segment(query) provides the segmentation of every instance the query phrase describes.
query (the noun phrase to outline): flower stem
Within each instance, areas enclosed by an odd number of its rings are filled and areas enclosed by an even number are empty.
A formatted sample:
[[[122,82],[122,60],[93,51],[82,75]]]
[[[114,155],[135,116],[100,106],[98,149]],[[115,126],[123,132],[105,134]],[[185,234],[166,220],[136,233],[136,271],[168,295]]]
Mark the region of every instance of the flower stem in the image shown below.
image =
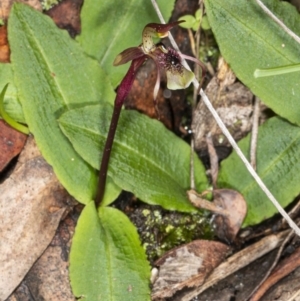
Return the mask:
[[[115,103],[108,134],[103,152],[101,164],[99,172],[98,186],[97,193],[95,201],[96,207],[99,207],[104,195],[106,182],[107,173],[110,155],[111,153],[113,142],[120,114],[122,107],[122,105],[116,105]]]
[[[133,60],[128,71],[122,81],[118,89],[117,94],[115,100],[113,113],[103,153],[100,167],[99,172],[98,184],[97,193],[95,199],[95,203],[97,208],[99,207],[104,196],[108,166],[113,143],[122,106],[131,88],[135,78],[138,69],[144,62],[147,57],[143,56]]]

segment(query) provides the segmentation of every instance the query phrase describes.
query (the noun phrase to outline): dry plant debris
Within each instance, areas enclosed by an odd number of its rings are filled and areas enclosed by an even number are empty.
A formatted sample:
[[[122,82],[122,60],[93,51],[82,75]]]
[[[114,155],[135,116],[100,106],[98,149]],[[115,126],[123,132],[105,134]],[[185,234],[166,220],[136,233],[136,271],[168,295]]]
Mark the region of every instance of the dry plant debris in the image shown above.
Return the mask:
[[[249,300],[250,301],[257,301],[261,300],[262,297],[267,291],[269,289],[280,280],[285,277],[291,273],[297,268],[300,266],[300,248],[298,247],[290,256],[286,258],[281,262],[257,291]]]
[[[253,110],[252,103],[253,96],[249,89],[239,82],[235,82],[235,77],[224,61],[220,58],[218,73],[212,79],[205,90],[205,92],[223,121],[234,138],[237,141],[243,137],[251,130],[252,124],[251,115]],[[222,146],[230,147],[230,145],[204,103],[200,100],[193,115],[192,128],[194,133],[195,143],[195,149],[201,152],[206,149],[206,136],[210,131],[213,141],[215,147]]]
[[[0,156],[0,173],[7,166],[12,159],[20,153],[24,146],[27,138],[27,135],[21,133],[15,130],[9,126],[2,120],[0,120],[0,151],[1,149]]]
[[[68,206],[66,202],[70,197],[58,181],[51,168],[42,157],[37,148],[32,137],[28,139],[24,150],[14,171],[6,181],[1,185],[0,206],[0,231],[1,235],[0,254],[0,300],[5,300],[19,284],[32,266],[44,251],[52,239],[60,221]]]
[[[5,26],[0,26],[0,62],[3,63],[9,63],[10,61],[10,51],[7,38],[7,27]]]
[[[154,283],[153,288],[152,299],[171,297],[178,291],[186,287],[191,287],[200,286],[208,276],[214,269],[217,266],[223,261],[229,249],[227,245],[218,242],[202,240],[196,240],[192,242],[171,250],[162,256],[154,265],[159,266],[159,272],[157,280]]]
[[[202,286],[196,287],[178,294],[172,301],[188,301],[197,296],[206,290],[210,287],[217,284],[220,281],[239,270],[253,262],[257,259],[268,253],[276,248],[280,246],[284,239],[288,234],[291,230],[287,230],[281,232],[277,234],[273,234],[263,238],[259,241],[253,244],[228,258],[222,263],[214,269],[214,270],[208,277],[205,281]]]
[[[248,124],[250,127],[251,123],[248,118],[251,114],[251,107],[247,101],[252,100],[252,95],[248,94],[251,93],[243,87],[238,83],[233,84],[235,79],[232,75],[226,66],[221,68],[221,70],[218,74],[217,78],[214,78],[207,90],[207,94],[212,93],[216,98],[216,99],[224,104],[225,102],[223,98],[226,93],[226,97],[236,97],[236,94],[241,95],[244,102],[243,94],[245,93],[247,99],[246,103],[238,104],[239,107],[235,107],[233,104],[231,109],[237,114],[229,114],[232,119],[235,122],[236,138],[239,138],[245,134],[248,130]],[[230,241],[234,240],[234,238],[242,222],[242,217],[246,210],[240,202],[237,202],[238,206],[237,211],[234,207],[237,205],[231,202],[235,199],[241,197],[237,192],[233,191],[214,190],[214,201],[217,206],[224,209],[223,214],[219,214],[216,219],[216,221],[219,226],[220,233],[219,234],[222,238]],[[199,252],[198,248],[195,248],[197,244],[197,240],[194,246],[194,242],[189,244],[170,251],[164,256],[171,256],[169,257],[165,257],[156,263],[160,265],[164,275],[164,268],[168,271],[169,266],[165,266],[166,263],[177,263],[176,259],[180,257],[188,262],[198,256],[201,258],[206,255]],[[222,140],[222,134],[218,133],[215,126],[210,123],[212,119],[209,114],[205,113],[205,109],[201,108],[197,112],[201,112],[201,118],[204,118],[205,122],[205,128],[200,128],[198,132],[199,134],[198,143],[199,141],[198,149],[202,149],[202,143],[206,144],[204,140],[206,135],[206,129],[209,129],[211,132],[211,128],[215,129],[215,141],[219,142],[218,146],[219,145],[223,145],[227,143]],[[197,274],[193,275],[189,279],[185,280],[179,279],[181,281],[174,286],[179,287],[179,291],[180,289],[186,286],[196,286],[203,282],[207,275],[204,271],[209,271],[213,269],[214,265],[210,262],[207,266],[203,264],[203,268],[199,266],[201,272]],[[52,235],[55,228],[54,224],[58,225],[57,224],[64,210],[63,206],[50,205],[47,201],[44,206],[50,206],[46,210],[49,216],[52,214],[53,221],[50,221],[51,226],[47,230],[49,235],[51,231]],[[27,166],[25,161],[23,166],[19,166],[15,173],[8,184],[12,185],[12,182],[17,181],[16,183],[22,185],[22,183],[26,185],[28,180],[26,177],[31,173],[31,166]],[[288,258],[287,269],[279,269],[278,267],[279,272],[269,278],[274,277],[268,281],[270,283],[265,285],[269,287],[275,282],[272,279],[278,279],[291,272],[294,266],[292,261],[295,260],[298,262],[297,256],[298,250],[297,253]],[[2,53],[4,53],[4,57],[8,57],[9,52],[6,40],[6,36],[5,27],[1,27],[0,36],[0,59]],[[36,173],[40,176],[39,172],[38,166],[41,162],[43,173],[47,171],[49,167],[44,166],[41,157],[36,161],[29,159],[28,164],[32,164],[36,168],[38,169]],[[38,262],[41,267],[50,257],[54,256],[58,256],[58,252],[56,255],[49,255],[49,249],[46,251]],[[53,184],[51,179],[47,183],[47,176],[42,180],[46,181],[45,185],[50,183],[50,187],[55,187],[55,194],[58,190],[60,195],[64,193],[59,186],[59,184]],[[225,106],[219,110],[220,114],[224,113],[224,116],[228,115],[228,108],[229,107]],[[1,5],[9,7],[12,1],[2,1]],[[269,243],[273,248],[273,244],[269,241],[264,243],[266,251]],[[38,177],[34,174],[32,176],[32,180],[38,181]],[[228,212],[233,212],[235,216],[233,218],[228,216]],[[42,191],[44,192],[43,188],[39,188],[41,189],[39,193],[36,192],[36,195],[43,195]],[[176,292],[175,288],[173,293],[171,288],[166,294],[172,294]],[[22,214],[25,215],[27,211],[26,212],[26,207],[22,210]],[[55,298],[55,295],[48,295],[48,298]],[[78,30],[78,23],[73,26]],[[236,92],[235,88],[241,89],[240,92]],[[16,210],[19,211],[19,206],[15,209],[11,209],[12,211]],[[40,240],[41,244],[45,244],[44,240]],[[62,21],[56,21],[58,23],[63,23],[63,19]],[[21,218],[18,214],[15,218]],[[249,251],[249,257],[251,252],[247,249],[245,252]],[[37,221],[39,221],[39,217],[37,214]],[[228,262],[232,264],[232,261],[228,260]],[[53,259],[54,266],[56,261]],[[172,128],[171,124],[167,126]],[[196,260],[198,263],[202,260]],[[66,265],[62,267],[66,269]],[[203,119],[200,123],[203,124]],[[46,208],[42,207],[43,211]],[[33,268],[36,269],[36,264]],[[186,265],[188,270],[189,265]],[[56,15],[58,20],[60,18]],[[27,180],[23,181],[25,177]],[[186,299],[179,299],[182,300],[188,300]],[[227,105],[231,107],[231,104]],[[51,192],[49,189],[49,195]],[[1,215],[1,209],[0,211],[0,217]],[[46,224],[40,224],[44,226]],[[217,257],[218,261],[219,259],[218,255]],[[207,119],[207,115],[208,117],[210,120]],[[41,172],[42,176],[44,174]],[[49,175],[50,178],[51,171]],[[21,219],[24,217],[22,215]],[[45,234],[39,233],[41,235]],[[44,237],[44,239],[49,239]],[[210,279],[214,277],[209,277]],[[202,271],[201,269],[206,270]],[[64,24],[62,24],[63,28]],[[277,237],[281,237],[280,235]],[[35,250],[33,253],[35,254]],[[70,296],[70,300],[72,299]],[[29,184],[30,186],[30,179]],[[1,195],[0,200],[1,201]],[[172,274],[172,268],[171,271]],[[162,294],[163,297],[163,291]]]
[[[1,0],[0,7],[0,19],[5,20],[7,20],[12,6],[15,1],[16,0]],[[37,0],[21,0],[17,2],[19,2],[24,3],[30,6],[39,11],[43,10],[42,9],[41,2]]]
[[[69,33],[71,37],[75,37],[76,35],[80,33],[81,28],[80,19],[80,12],[83,1],[83,0],[67,0],[59,3],[52,8],[48,11],[45,13],[50,16],[59,28],[66,29]]]
[[[236,236],[240,229],[247,212],[247,206],[245,200],[241,194],[236,191],[229,189],[214,189],[213,192],[213,203],[203,199],[203,197],[192,190],[188,191],[188,195],[189,199],[194,206],[201,209],[205,209],[215,213],[215,231],[218,237],[228,242],[233,242]]]
[[[74,301],[75,298],[71,291],[68,268],[69,266],[69,251],[72,237],[74,233],[76,222],[73,217],[68,215],[60,224],[52,241],[45,251],[29,271],[25,278],[25,282],[35,300],[49,300],[70,301]]]
[[[213,192],[214,199],[213,200],[214,204],[219,207],[223,209],[230,214],[227,215],[217,214],[214,221],[215,223],[215,232],[219,238],[228,242],[233,242],[242,225],[242,224],[247,212],[247,207],[246,202],[242,195],[236,191],[229,189],[215,189]]]

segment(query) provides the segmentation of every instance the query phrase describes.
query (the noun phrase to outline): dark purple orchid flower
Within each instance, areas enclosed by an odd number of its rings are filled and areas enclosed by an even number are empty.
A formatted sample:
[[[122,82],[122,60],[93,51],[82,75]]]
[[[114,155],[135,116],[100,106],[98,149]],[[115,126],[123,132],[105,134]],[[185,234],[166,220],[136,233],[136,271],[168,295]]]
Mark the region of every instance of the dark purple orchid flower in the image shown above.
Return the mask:
[[[182,64],[182,58],[190,59],[200,65],[204,72],[204,69],[200,62],[194,58],[181,54],[170,48],[166,49],[162,43],[155,44],[152,38],[160,38],[167,37],[171,28],[185,21],[179,21],[168,24],[161,24],[151,23],[145,26],[142,35],[142,42],[141,46],[128,48],[118,55],[114,61],[114,66],[122,65],[132,60],[132,62],[128,71],[119,86],[116,97],[113,114],[102,158],[99,174],[99,178],[97,195],[95,200],[96,206],[99,206],[102,200],[104,194],[108,165],[114,137],[121,109],[124,102],[131,88],[138,70],[141,65],[149,58],[155,62],[157,67],[157,78],[154,90],[153,100],[155,104],[160,85],[160,70],[164,70],[167,77],[167,86],[169,90],[183,89],[188,87],[194,79],[195,77],[194,73],[186,69]]]
[[[116,66],[127,63],[129,61],[137,59],[141,59],[145,60],[148,58],[152,59],[156,64],[157,70],[157,78],[154,90],[154,101],[156,100],[160,85],[160,71],[164,70],[167,77],[167,87],[171,90],[184,89],[188,87],[194,79],[195,77],[194,73],[186,69],[182,64],[182,57],[189,59],[194,61],[202,66],[200,62],[194,58],[180,54],[178,52],[171,48],[166,49],[162,43],[155,44],[152,38],[162,38],[168,36],[169,30],[176,25],[185,21],[180,21],[168,24],[161,24],[151,23],[145,26],[142,34],[143,42],[140,46],[129,48],[125,50],[117,56],[113,64]]]

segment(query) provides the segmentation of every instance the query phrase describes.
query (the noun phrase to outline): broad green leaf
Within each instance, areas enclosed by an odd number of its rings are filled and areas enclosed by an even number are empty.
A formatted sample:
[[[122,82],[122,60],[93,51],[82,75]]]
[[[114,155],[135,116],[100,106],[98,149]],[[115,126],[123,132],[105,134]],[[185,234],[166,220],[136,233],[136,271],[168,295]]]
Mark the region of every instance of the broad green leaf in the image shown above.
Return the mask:
[[[291,122],[300,125],[300,107],[299,103],[300,89],[300,72],[269,77],[255,79],[253,73],[257,69],[285,66],[300,62],[300,46],[288,35],[269,17],[260,8],[255,1],[227,0],[205,0],[206,9],[210,24],[214,33],[222,54],[240,80],[246,85],[267,105],[279,115],[287,119]],[[299,35],[300,33],[300,18],[298,13],[295,8],[288,3],[275,0],[268,0],[264,2],[270,10],[276,14],[289,28]]]
[[[284,120],[274,117],[261,126],[259,130],[257,146],[257,171],[262,180],[284,208],[298,195],[300,191],[299,183],[300,179],[300,128],[291,124]],[[249,173],[244,165],[234,152],[229,158],[222,162],[219,178],[219,187],[229,187],[238,190],[245,198],[247,202],[248,208],[247,216],[244,222],[244,226],[253,225],[258,223],[278,212],[274,206],[258,186]],[[238,143],[245,155],[249,154],[250,137],[249,136]]]
[[[140,243],[137,232],[135,228],[124,214],[116,209],[108,207],[101,208],[98,215],[93,202],[90,202],[83,210],[79,219],[73,239],[70,256],[70,277],[72,289],[75,296],[80,297],[87,301],[105,300],[106,301],[145,301],[150,300],[150,291],[149,286],[150,274],[150,270],[145,253]]]
[[[19,99],[22,105],[26,122],[35,137],[36,142],[44,157],[53,167],[58,178],[65,187],[78,201],[86,203],[92,199],[96,189],[96,174],[94,169],[77,154],[68,140],[63,134],[58,126],[57,119],[63,112],[72,108],[107,101],[113,101],[114,93],[106,76],[99,67],[97,62],[85,56],[80,47],[68,36],[67,32],[58,29],[50,18],[32,9],[26,5],[14,3],[9,20],[9,40],[11,48],[11,58],[14,74],[14,82],[17,88]],[[90,116],[81,115],[80,119],[86,119]]]
[[[77,38],[85,51],[91,56],[97,59],[102,67],[111,78],[113,85],[116,86],[121,80],[128,69],[128,65],[116,67],[112,65],[114,60],[117,55],[127,48],[140,45],[142,41],[142,32],[145,25],[149,23],[160,23],[156,14],[150,1],[133,0],[129,1],[120,1],[114,0],[110,1],[92,0],[85,0],[81,12],[81,35]],[[174,7],[174,0],[159,0],[158,4],[165,19],[168,20]]]
[[[20,103],[17,98],[17,91],[14,82],[12,68],[11,64],[0,64],[0,90],[2,90],[4,86],[8,83],[9,85],[4,98],[4,107],[5,111],[10,117],[19,122],[24,123],[25,123],[25,119],[24,117],[22,108]]]
[[[166,209],[190,212],[195,210],[188,200],[185,192],[189,187],[190,148],[187,144],[170,132],[159,122],[134,111],[122,111],[118,126],[111,156],[108,174],[118,186],[125,190],[133,193],[142,200],[150,204],[160,205]],[[112,108],[109,104],[99,106],[93,106],[72,110],[63,114],[59,121],[62,129],[80,155],[93,167],[98,168],[101,155],[100,151],[104,146],[112,113]],[[199,191],[208,187],[204,169],[199,159],[195,158],[195,171],[197,187]],[[78,117],[88,115],[90,119],[83,120]]]

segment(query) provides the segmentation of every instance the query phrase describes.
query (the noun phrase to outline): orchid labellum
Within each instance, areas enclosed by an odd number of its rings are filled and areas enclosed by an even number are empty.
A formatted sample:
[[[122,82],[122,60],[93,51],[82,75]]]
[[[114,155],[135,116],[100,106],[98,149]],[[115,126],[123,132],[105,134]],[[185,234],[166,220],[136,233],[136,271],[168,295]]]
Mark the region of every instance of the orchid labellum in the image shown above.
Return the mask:
[[[200,62],[194,58],[181,54],[170,48],[166,49],[162,43],[154,43],[153,38],[160,38],[167,37],[170,29],[183,21],[180,21],[168,24],[161,24],[151,23],[145,26],[142,35],[142,44],[136,47],[132,47],[125,50],[118,55],[114,61],[114,66],[122,65],[130,61],[132,61],[129,69],[119,86],[116,97],[113,114],[102,158],[99,174],[99,182],[97,194],[95,202],[98,207],[104,195],[106,177],[110,154],[121,108],[131,88],[139,67],[148,59],[152,59],[155,63],[157,68],[157,77],[153,95],[153,99],[155,104],[160,85],[160,72],[161,70],[165,72],[167,77],[167,86],[169,90],[183,89],[188,87],[194,79],[195,77],[194,73],[186,69],[182,64],[182,58],[193,60],[201,66],[202,70],[204,70]]]

